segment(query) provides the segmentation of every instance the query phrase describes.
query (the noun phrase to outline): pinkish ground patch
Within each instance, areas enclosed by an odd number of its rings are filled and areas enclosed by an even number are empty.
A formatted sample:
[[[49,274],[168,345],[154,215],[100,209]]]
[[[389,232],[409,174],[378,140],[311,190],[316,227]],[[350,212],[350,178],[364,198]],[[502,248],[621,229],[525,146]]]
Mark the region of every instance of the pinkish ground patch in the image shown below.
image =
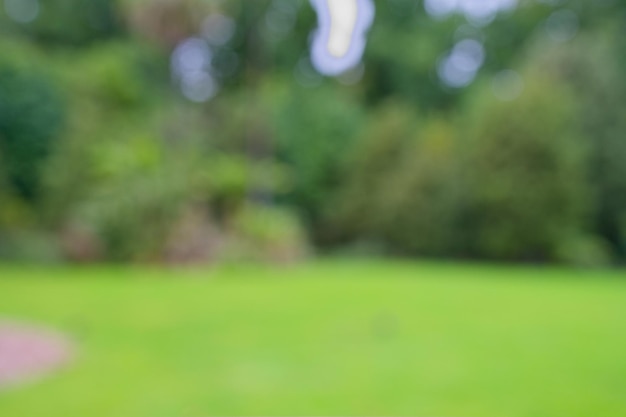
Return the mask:
[[[69,362],[72,356],[72,346],[69,340],[61,334],[53,331],[22,323],[0,319],[0,390],[14,384],[23,382],[42,377],[58,369]]]

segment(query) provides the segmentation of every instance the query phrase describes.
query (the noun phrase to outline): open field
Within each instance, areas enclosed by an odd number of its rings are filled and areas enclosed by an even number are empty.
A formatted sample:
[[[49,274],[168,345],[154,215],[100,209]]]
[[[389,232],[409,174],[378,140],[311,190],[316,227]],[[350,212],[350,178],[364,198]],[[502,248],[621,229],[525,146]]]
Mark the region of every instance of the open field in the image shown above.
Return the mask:
[[[212,270],[162,270],[150,268],[97,267],[56,268],[0,266],[0,316],[51,326],[71,334],[80,349],[72,366],[43,380],[0,392],[0,415],[4,417],[156,417],[225,415],[294,415],[530,417],[623,417],[626,413],[626,280],[623,272],[611,272],[452,264],[327,260],[305,266],[278,269],[269,267],[230,267]]]

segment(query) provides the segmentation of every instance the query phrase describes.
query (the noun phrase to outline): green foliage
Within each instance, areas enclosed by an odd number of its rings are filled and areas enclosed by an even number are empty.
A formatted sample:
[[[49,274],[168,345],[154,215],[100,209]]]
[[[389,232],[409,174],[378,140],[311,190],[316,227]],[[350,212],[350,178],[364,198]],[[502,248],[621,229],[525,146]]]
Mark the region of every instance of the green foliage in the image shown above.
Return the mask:
[[[0,175],[7,175],[9,186],[21,197],[31,200],[35,199],[39,193],[41,169],[42,165],[53,149],[64,122],[64,103],[58,91],[46,75],[22,65],[13,63],[6,57],[2,57],[0,63]]]
[[[333,229],[342,239],[355,238],[382,242],[384,247],[401,254],[440,256],[454,254],[459,244],[457,224],[462,206],[461,195],[459,191],[457,138],[454,128],[441,119],[434,118],[430,122],[420,123],[413,110],[401,102],[388,103],[378,110],[354,154],[345,188],[341,189],[337,203],[337,211],[331,214]]]
[[[605,240],[599,237],[592,235],[581,235],[577,236],[570,236],[566,239],[562,241],[555,254],[556,259],[561,262],[581,267],[605,267],[609,265],[614,261],[613,256],[614,248]]]
[[[139,45],[116,43],[101,43],[85,52],[65,51],[55,63],[55,69],[60,74],[61,88],[65,92],[67,105],[67,119],[66,128],[57,148],[43,168],[45,191],[45,201],[40,210],[51,228],[66,221],[69,213],[103,182],[132,170],[135,165],[160,164],[159,154],[164,152],[159,142],[162,138],[160,115],[163,103],[154,99],[163,93],[158,74],[152,72],[160,56],[149,49],[140,50]]]
[[[377,210],[384,215],[381,233],[386,236],[393,248],[407,254],[427,256],[450,256],[459,252],[459,219],[463,206],[458,159],[458,144],[455,129],[443,120],[434,119],[425,126],[420,127],[417,140],[408,147],[387,179],[388,185],[380,189],[380,202]]]
[[[520,1],[517,8],[481,25],[469,24],[461,14],[434,18],[424,12],[423,3],[412,0],[376,0],[377,18],[369,35],[363,66],[336,81],[314,73],[307,50],[316,17],[307,0],[219,0],[40,0],[39,14],[29,23],[11,21],[8,7],[0,18],[3,53],[0,62],[0,245],[2,254],[39,254],[64,252],[72,260],[214,260],[231,240],[252,258],[277,257],[275,253],[300,253],[301,235],[310,235],[321,250],[353,245],[412,256],[465,257],[511,260],[553,260],[586,266],[607,264],[614,255],[626,260],[626,95],[623,20],[626,9],[620,2],[550,2]],[[208,104],[186,102],[172,79],[170,55],[181,40],[206,37],[212,59],[204,64],[217,82],[217,95]],[[453,89],[439,79],[439,63],[465,38],[481,42],[485,53],[473,86]],[[522,96],[506,103],[496,100],[494,76],[504,70],[518,71]],[[226,14],[224,42],[210,41],[208,14]],[[303,233],[294,217],[302,218],[308,229]]]
[[[473,255],[497,259],[540,260],[553,259],[557,249],[563,241],[584,227],[584,214],[591,196],[585,177],[585,147],[576,130],[576,111],[571,93],[553,81],[532,73],[521,97],[511,102],[501,102],[489,95],[479,96],[479,101],[471,103],[472,111],[467,129],[468,135],[462,143],[466,153],[464,172],[469,193],[467,220],[467,250]]]
[[[291,190],[287,196],[287,201],[302,209],[306,213],[312,225],[321,227],[320,221],[326,211],[331,209],[329,201],[341,182],[343,176],[349,168],[346,164],[346,155],[350,152],[361,130],[364,119],[363,109],[357,101],[342,97],[339,93],[323,87],[315,90],[293,87],[291,91],[281,96],[274,105],[272,125],[278,156],[290,166]]]
[[[188,201],[188,196],[197,190],[191,188],[196,183],[189,178],[190,170],[195,164],[185,164],[181,157],[166,154],[157,137],[149,136],[141,136],[129,131],[123,145],[119,143],[102,144],[97,158],[94,158],[96,172],[94,176],[96,180],[82,202],[74,209],[75,213],[70,218],[72,222],[78,222],[94,232],[100,241],[97,245],[102,247],[104,258],[115,260],[141,260],[158,259],[169,232],[183,204]]]
[[[537,52],[530,65],[540,66],[562,80],[576,91],[580,107],[577,127],[584,136],[590,151],[588,175],[594,191],[593,227],[595,232],[610,243],[613,248],[623,259],[626,255],[626,155],[626,84],[623,77],[626,66],[621,52],[623,48],[623,32],[610,26],[607,30],[593,32],[585,35],[567,47],[542,49]]]
[[[417,133],[417,124],[414,109],[401,103],[387,103],[379,109],[364,130],[363,134],[350,156],[349,165],[343,187],[338,190],[335,203],[327,214],[331,222],[330,230],[336,239],[342,240],[357,236],[364,238],[380,238],[380,229],[387,214],[380,205],[387,203],[381,194],[391,186],[389,180],[397,168],[399,160],[405,155]]]
[[[224,256],[230,260],[289,262],[297,261],[303,258],[307,253],[306,234],[298,218],[291,211],[270,206],[250,205],[245,205],[237,211],[228,226],[229,236]]]
[[[151,108],[150,103],[155,100],[167,90],[163,85],[169,78],[167,70],[161,67],[165,61],[163,53],[147,44],[115,41],[99,43],[80,53],[69,51],[60,55],[60,71],[64,77],[64,81],[75,106],[73,115],[80,117],[85,107],[97,106],[97,111],[104,113],[116,113],[114,121],[124,120],[133,115],[132,111],[140,111],[146,108]]]
[[[442,21],[434,20],[428,17],[416,1],[398,0],[378,2],[377,20],[372,29],[368,44],[368,75],[364,81],[368,101],[374,105],[386,98],[394,97],[399,98],[423,110],[438,110],[450,107],[457,101],[460,91],[455,93],[446,90],[444,86],[436,81],[436,63],[453,44],[450,34],[460,24],[457,17]]]
[[[96,40],[109,38],[120,33],[122,29],[122,21],[116,0],[43,0],[42,2],[40,14],[35,21],[24,26],[22,30],[40,42],[46,44],[82,45]]]
[[[62,259],[62,255],[55,235],[38,230],[33,228],[29,229],[22,227],[11,231],[7,234],[0,236],[0,258],[13,262],[25,263],[50,264],[58,264]]]

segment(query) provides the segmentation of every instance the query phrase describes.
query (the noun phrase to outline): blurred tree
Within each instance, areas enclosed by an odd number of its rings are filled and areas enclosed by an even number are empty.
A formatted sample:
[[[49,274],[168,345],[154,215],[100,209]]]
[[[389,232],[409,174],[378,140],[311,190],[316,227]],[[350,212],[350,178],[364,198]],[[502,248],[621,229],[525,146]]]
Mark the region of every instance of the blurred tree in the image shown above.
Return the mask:
[[[316,17],[307,0],[159,0],[129,1],[30,0],[29,16],[16,14],[20,0],[10,0],[0,12],[2,42],[0,69],[0,234],[10,227],[36,232],[52,229],[76,250],[76,258],[133,260],[198,255],[195,247],[231,239],[250,253],[284,252],[298,234],[294,215],[274,206],[292,205],[305,215],[311,236],[323,247],[352,240],[373,240],[401,254],[516,259],[558,259],[596,265],[612,249],[626,258],[626,174],[624,170],[626,119],[626,57],[623,53],[625,2],[609,0],[518,1],[516,7],[482,21],[463,14],[430,15],[422,0],[375,0],[377,11],[362,65],[336,80],[320,76],[311,65],[308,48]],[[199,64],[216,88],[210,102],[198,103],[173,93],[183,82],[172,76],[173,50],[191,37],[205,54],[203,59],[186,54],[191,74]],[[448,61],[461,76],[471,75],[455,87],[441,70]],[[454,57],[460,44],[470,41],[472,48]],[[207,232],[210,242],[197,236]],[[517,85],[503,85],[515,78]]]
[[[401,101],[393,101],[380,107],[352,154],[344,186],[340,189],[329,216],[332,225],[331,229],[339,238],[378,242],[379,246],[399,254],[441,256],[458,253],[459,244],[457,227],[462,205],[458,174],[457,135],[455,128],[443,119],[435,117],[425,122],[418,118],[414,108]]]
[[[404,156],[410,151],[417,136],[418,127],[415,108],[400,101],[383,103],[363,129],[363,135],[358,140],[348,156],[348,163],[343,174],[343,181],[326,213],[331,225],[329,229],[332,233],[334,240],[343,240],[356,238],[366,240],[379,240],[384,238],[384,233],[380,233],[386,221],[388,205],[385,200],[387,188],[397,186],[390,181]]]
[[[350,152],[362,128],[364,113],[359,103],[341,95],[339,91],[323,87],[316,89],[308,89],[297,86],[291,86],[288,91],[275,101],[273,112],[273,131],[276,142],[278,157],[290,166],[292,187],[286,197],[285,201],[298,207],[305,213],[316,238],[323,239],[324,231],[322,220],[324,213],[332,210],[331,197],[342,181],[342,177],[349,169],[346,165],[346,155]]]
[[[91,0],[87,1],[77,0],[43,0],[39,14],[33,21],[20,26],[20,30],[33,37],[38,41],[45,44],[58,44],[81,45],[95,40],[108,38],[120,34],[123,28],[121,16],[117,0]]]
[[[608,241],[623,259],[626,255],[626,163],[626,84],[623,76],[626,70],[626,63],[623,59],[624,34],[620,26],[607,26],[599,30],[585,34],[566,46],[558,45],[538,49],[529,64],[540,68],[562,82],[568,83],[577,94],[580,111],[577,121],[577,128],[586,139],[591,155],[589,163],[589,178],[594,190],[594,206],[593,217],[594,231]]]
[[[576,127],[576,110],[574,96],[565,88],[552,80],[535,73],[527,75],[526,88],[517,100],[503,102],[495,98],[489,88],[469,103],[467,135],[461,144],[466,153],[463,170],[469,193],[464,222],[465,228],[458,231],[466,240],[468,253],[475,256],[497,259],[520,260],[554,260],[561,244],[584,231],[584,214],[591,196],[585,176],[585,148]]]
[[[401,253],[412,255],[431,256],[448,256],[460,254],[459,221],[464,205],[458,158],[458,141],[456,129],[443,119],[434,117],[419,128],[417,140],[408,148],[387,180],[387,185],[380,190],[378,211],[383,219],[380,232],[389,242],[390,246]]]
[[[4,57],[0,59],[0,161],[12,187],[19,196],[32,201],[40,194],[40,177],[42,165],[51,152],[64,124],[64,104],[61,96],[47,77],[38,72],[20,65],[13,64]]]

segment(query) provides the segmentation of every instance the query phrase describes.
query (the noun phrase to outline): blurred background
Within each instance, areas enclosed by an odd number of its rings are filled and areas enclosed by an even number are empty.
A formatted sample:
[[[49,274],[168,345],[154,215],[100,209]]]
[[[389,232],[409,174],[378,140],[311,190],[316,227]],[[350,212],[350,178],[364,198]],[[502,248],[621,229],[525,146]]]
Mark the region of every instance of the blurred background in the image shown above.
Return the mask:
[[[237,415],[392,415],[548,417],[624,416],[626,412],[626,282],[622,268],[626,262],[626,1],[617,0],[375,0],[376,14],[361,63],[336,77],[320,75],[311,59],[311,40],[317,24],[316,13],[307,0],[0,0],[0,315],[46,323],[67,333],[79,346],[78,366],[27,389],[0,391],[0,414],[7,417],[87,415],[94,417]]]
[[[626,7],[621,1],[389,0],[375,2],[377,11],[362,64],[334,79],[317,74],[309,58],[309,39],[317,24],[313,8],[304,0],[241,1],[193,0],[3,0],[0,40],[0,257],[37,262],[210,262],[235,258],[290,261],[315,253],[343,251],[385,255],[609,265],[624,262],[626,250]]]

